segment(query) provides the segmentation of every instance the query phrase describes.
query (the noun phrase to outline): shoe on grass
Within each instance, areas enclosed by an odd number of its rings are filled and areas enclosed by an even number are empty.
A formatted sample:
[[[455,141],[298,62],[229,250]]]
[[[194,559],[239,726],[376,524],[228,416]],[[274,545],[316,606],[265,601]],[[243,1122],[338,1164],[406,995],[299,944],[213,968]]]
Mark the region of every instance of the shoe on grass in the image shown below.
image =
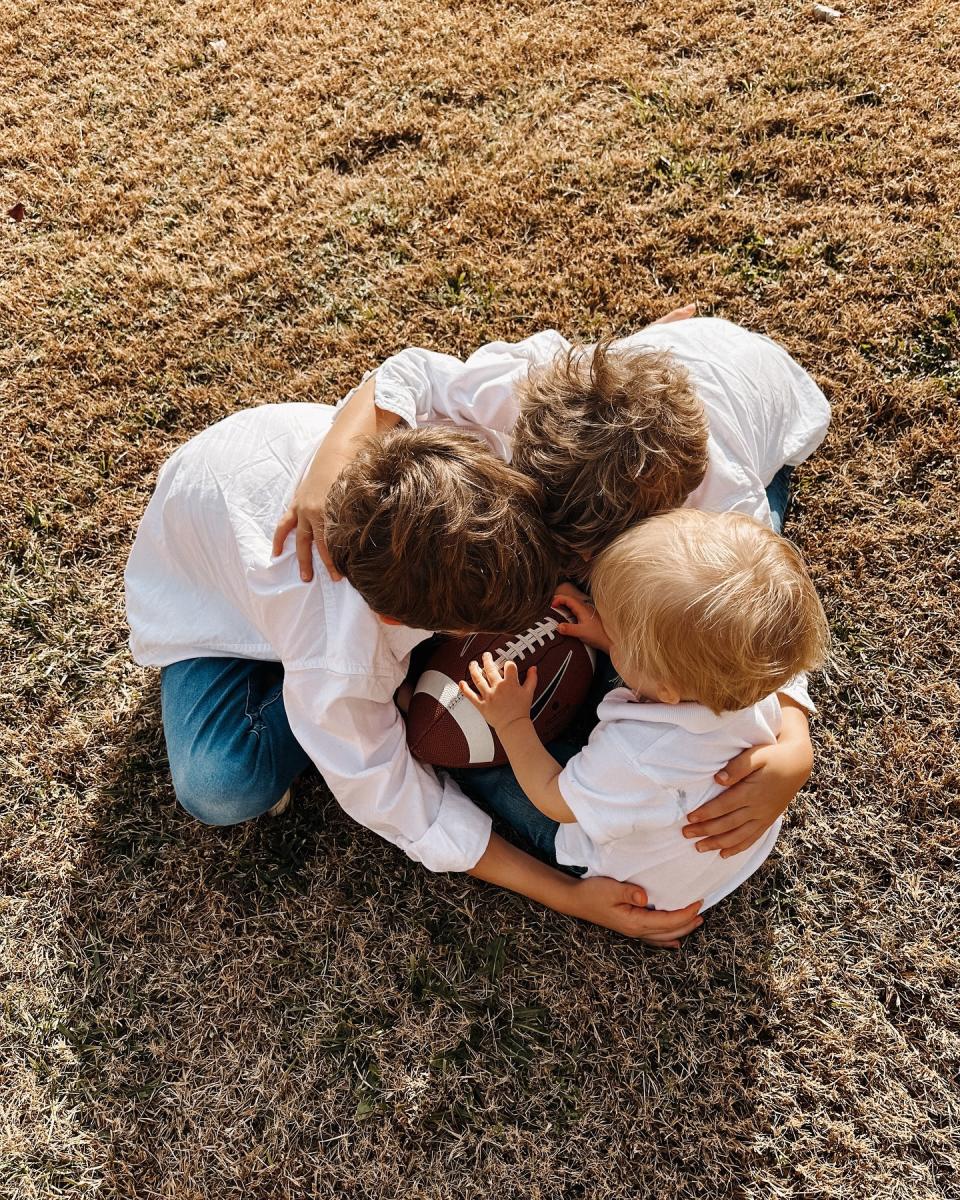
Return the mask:
[[[288,809],[291,799],[291,789],[288,788],[276,803],[272,807],[267,810],[267,815],[271,817],[276,817],[282,814]]]

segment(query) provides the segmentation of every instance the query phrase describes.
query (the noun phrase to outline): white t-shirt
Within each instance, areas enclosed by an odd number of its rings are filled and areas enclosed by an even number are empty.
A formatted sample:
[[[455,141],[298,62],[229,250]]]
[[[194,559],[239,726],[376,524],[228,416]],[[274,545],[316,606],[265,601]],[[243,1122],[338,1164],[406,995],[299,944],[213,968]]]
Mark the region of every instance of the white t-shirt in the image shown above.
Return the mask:
[[[576,823],[561,824],[556,839],[556,857],[561,864],[585,866],[589,875],[602,875],[642,884],[654,908],[674,910],[702,898],[707,909],[748,879],[770,853],[782,825],[779,819],[758,842],[742,853],[723,859],[718,851],[699,852],[681,833],[688,813],[723,791],[712,776],[746,747],[775,743],[781,727],[781,710],[776,696],[769,696],[751,708],[717,715],[696,702],[671,705],[638,701],[627,688],[610,692],[598,708],[599,722],[583,750],[568,762],[558,779],[561,795],[576,817]]]
[[[708,468],[701,486],[689,497],[686,505],[709,511],[746,513],[770,526],[772,522],[765,490],[781,466],[801,464],[821,444],[830,422],[830,405],[812,378],[775,341],[718,318],[694,318],[648,327],[622,340],[625,347],[668,350],[687,371],[694,391],[704,405],[709,425]],[[376,406],[396,414],[411,427],[423,423],[454,425],[473,429],[506,461],[512,455],[511,433],[519,413],[517,385],[532,365],[543,365],[572,343],[554,330],[545,330],[517,343],[494,342],[480,348],[466,360],[418,348],[405,349],[368,374],[376,377]],[[814,710],[802,676],[781,689],[810,711]]]
[[[171,456],[160,472],[156,489],[143,518],[124,574],[132,656],[143,666],[163,666],[191,657],[239,657],[284,663],[283,698],[291,729],[344,810],[433,871],[465,871],[477,863],[489,842],[491,819],[464,796],[456,784],[415,761],[407,748],[403,721],[392,696],[406,675],[410,652],[430,632],[383,625],[346,580],[334,584],[315,555],[315,582],[301,582],[292,537],[279,558],[271,557],[273,532],[309,461],[332,424],[333,408],[314,404],[276,404],[242,411],[203,431]]]

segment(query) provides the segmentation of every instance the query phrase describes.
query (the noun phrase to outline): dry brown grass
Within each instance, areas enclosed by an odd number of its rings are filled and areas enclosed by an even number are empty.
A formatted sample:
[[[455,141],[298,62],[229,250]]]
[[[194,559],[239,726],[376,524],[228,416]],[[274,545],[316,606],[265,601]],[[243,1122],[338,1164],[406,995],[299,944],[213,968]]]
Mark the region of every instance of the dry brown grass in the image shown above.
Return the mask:
[[[936,0],[852,4],[841,25],[816,24],[805,0],[674,0],[458,4],[225,0],[197,3],[23,2],[0,13],[0,206],[25,205],[25,220],[0,222],[4,568],[3,1046],[0,1178],[5,1197],[298,1197],[942,1197],[956,1185],[958,1018],[956,1005],[958,417],[958,6]],[[715,913],[679,956],[652,953],[459,878],[432,877],[351,823],[314,783],[290,819],[229,832],[202,830],[175,809],[165,768],[154,677],[135,668],[125,652],[120,569],[159,462],[190,433],[240,406],[293,398],[333,400],[373,362],[411,342],[457,351],[552,324],[574,335],[628,330],[686,298],[780,338],[830,391],[837,417],[826,447],[803,473],[795,529],[824,595],[837,641],[818,734],[818,769],[768,870]]]

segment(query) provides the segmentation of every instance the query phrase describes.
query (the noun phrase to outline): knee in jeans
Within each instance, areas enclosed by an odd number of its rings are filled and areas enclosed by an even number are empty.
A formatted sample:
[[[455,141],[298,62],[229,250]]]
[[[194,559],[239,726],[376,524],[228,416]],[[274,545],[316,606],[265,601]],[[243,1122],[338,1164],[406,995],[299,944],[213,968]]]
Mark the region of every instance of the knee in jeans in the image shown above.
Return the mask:
[[[246,772],[231,770],[229,765],[222,762],[210,762],[201,755],[196,755],[172,774],[177,801],[192,816],[204,824],[214,826],[230,826],[259,815],[271,807],[279,797],[274,795],[275,785]]]

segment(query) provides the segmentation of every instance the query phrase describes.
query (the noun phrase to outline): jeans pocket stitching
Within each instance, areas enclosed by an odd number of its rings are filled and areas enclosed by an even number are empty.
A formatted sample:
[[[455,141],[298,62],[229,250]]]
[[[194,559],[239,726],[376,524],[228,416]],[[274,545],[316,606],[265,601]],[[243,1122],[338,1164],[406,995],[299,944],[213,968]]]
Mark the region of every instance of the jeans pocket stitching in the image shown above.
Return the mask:
[[[253,733],[259,738],[262,721],[260,718],[260,714],[262,707],[255,713],[251,711],[252,690],[251,685],[251,679],[248,677],[246,684],[245,716],[249,722],[250,730]]]
[[[282,683],[278,685],[274,694],[263,701],[258,711],[259,720],[263,723],[263,714],[266,709],[276,703],[282,696]]]

